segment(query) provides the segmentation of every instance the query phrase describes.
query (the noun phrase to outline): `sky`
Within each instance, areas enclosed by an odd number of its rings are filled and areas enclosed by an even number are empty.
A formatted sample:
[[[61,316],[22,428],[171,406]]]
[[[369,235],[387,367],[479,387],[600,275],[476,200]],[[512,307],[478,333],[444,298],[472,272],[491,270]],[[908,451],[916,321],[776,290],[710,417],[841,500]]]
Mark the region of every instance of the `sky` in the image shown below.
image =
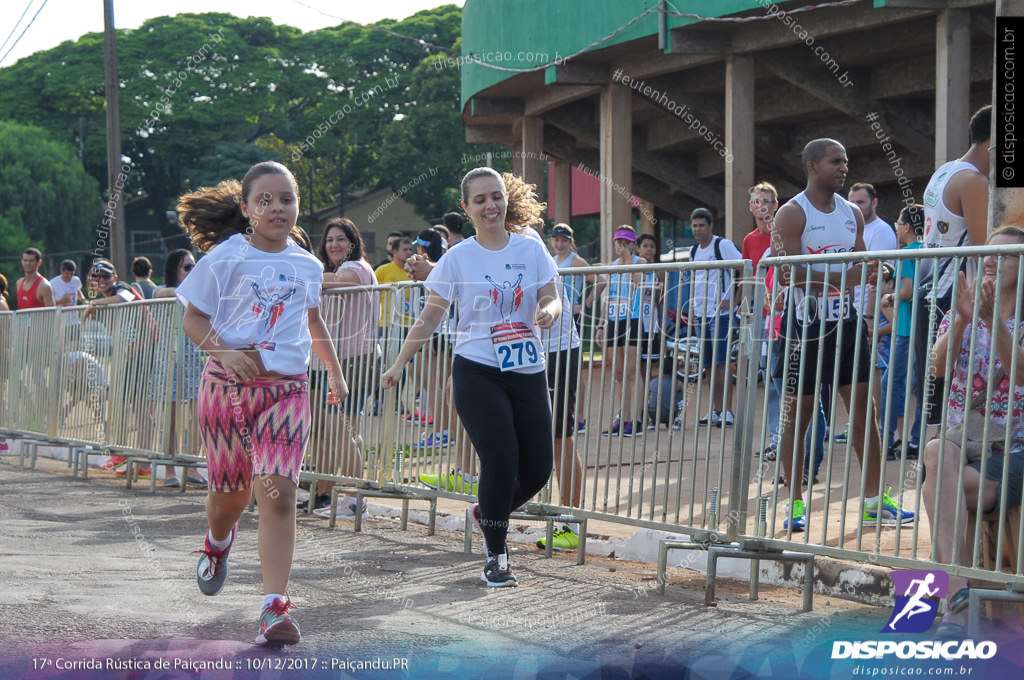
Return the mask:
[[[233,14],[240,17],[257,16],[270,17],[275,24],[287,24],[306,31],[339,25],[343,20],[364,24],[388,18],[403,19],[421,10],[448,4],[463,5],[465,0],[386,0],[333,2],[329,0],[171,0],[167,2],[152,2],[136,0],[114,0],[114,24],[116,28],[137,28],[148,19],[169,14],[218,12]],[[39,51],[52,48],[67,40],[75,40],[85,34],[103,31],[103,0],[4,0],[4,10],[0,15],[0,41],[7,39],[0,51],[0,67],[10,66],[19,59]]]

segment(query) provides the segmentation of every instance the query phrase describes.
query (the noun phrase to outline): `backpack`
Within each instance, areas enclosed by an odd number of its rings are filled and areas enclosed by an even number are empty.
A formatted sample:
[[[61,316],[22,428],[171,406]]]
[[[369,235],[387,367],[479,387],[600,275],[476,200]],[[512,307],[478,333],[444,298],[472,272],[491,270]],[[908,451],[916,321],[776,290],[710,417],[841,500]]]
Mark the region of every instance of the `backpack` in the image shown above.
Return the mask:
[[[724,237],[717,236],[713,236],[714,258],[716,260],[723,260],[720,243]],[[695,243],[691,247],[689,257],[689,261],[694,261],[695,256],[699,246],[700,245]]]

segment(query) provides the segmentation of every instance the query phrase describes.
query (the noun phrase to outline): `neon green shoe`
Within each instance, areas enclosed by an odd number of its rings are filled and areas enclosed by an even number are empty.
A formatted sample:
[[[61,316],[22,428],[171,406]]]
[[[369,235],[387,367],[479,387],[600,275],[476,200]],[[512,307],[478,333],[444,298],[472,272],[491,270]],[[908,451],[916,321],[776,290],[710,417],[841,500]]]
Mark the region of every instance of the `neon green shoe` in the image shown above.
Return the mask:
[[[577,532],[572,529],[568,524],[563,524],[561,528],[555,530],[553,534],[552,547],[554,550],[575,549],[578,547],[579,539]],[[545,548],[546,538],[539,538],[536,544],[538,548]]]
[[[437,475],[423,474],[419,475],[419,481],[429,488],[447,490],[476,496],[478,488],[478,481],[469,482],[465,480],[460,472],[452,470],[448,475]]]
[[[879,501],[869,504],[865,503],[863,507],[862,524],[866,526],[876,526],[880,524],[884,526],[894,526],[913,522],[915,517],[913,512],[906,510],[902,510],[898,503],[889,495],[891,486],[881,498],[882,511],[879,511]]]
[[[783,530],[788,530],[792,524],[792,532],[802,532],[806,530],[806,521],[805,517],[806,509],[805,504],[803,500],[796,499],[793,503],[792,510],[792,518],[788,516],[790,514],[788,502],[784,504],[785,508],[784,512],[787,516],[784,520],[783,525]]]

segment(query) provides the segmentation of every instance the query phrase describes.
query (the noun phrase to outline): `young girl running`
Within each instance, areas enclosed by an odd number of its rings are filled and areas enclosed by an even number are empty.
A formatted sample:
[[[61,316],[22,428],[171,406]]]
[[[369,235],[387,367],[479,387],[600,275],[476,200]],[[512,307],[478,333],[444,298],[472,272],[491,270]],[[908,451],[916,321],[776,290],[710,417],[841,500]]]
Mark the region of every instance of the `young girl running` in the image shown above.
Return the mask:
[[[300,467],[309,433],[310,419],[307,374],[310,345],[329,370],[329,403],[339,404],[349,393],[336,353],[319,310],[323,266],[290,239],[299,210],[298,188],[290,170],[276,162],[262,162],[249,169],[241,184],[232,180],[182,196],[178,208],[179,217],[197,247],[207,254],[175,291],[186,307],[183,323],[185,334],[211,355],[201,381],[198,405],[201,435],[208,462],[210,489],[207,504],[209,531],[197,565],[198,586],[205,595],[217,595],[228,576],[228,555],[238,530],[238,522],[254,488],[259,508],[258,544],[265,593],[256,644],[278,646],[299,642],[299,629],[289,612],[294,606],[286,595],[295,541],[295,499]]]
[[[430,296],[393,365],[382,375],[382,388],[397,386],[405,365],[429,338],[453,300],[457,303],[458,321],[452,371],[456,409],[480,458],[479,503],[470,509],[484,536],[487,558],[481,579],[490,587],[514,586],[518,584],[508,564],[506,538],[510,513],[537,493],[549,479],[553,461],[553,436],[540,329],[550,328],[562,315],[554,263],[537,234],[528,225],[538,222],[542,207],[522,180],[484,167],[471,170],[462,181],[462,206],[475,226],[477,235],[452,247],[433,269],[424,284]]]

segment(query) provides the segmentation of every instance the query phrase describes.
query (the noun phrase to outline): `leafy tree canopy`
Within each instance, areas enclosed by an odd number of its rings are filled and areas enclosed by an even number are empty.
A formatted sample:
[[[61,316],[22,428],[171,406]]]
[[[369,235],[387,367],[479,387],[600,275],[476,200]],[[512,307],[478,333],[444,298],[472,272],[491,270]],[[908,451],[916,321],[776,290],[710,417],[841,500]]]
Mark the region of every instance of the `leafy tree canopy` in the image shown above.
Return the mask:
[[[0,255],[0,267],[12,287],[15,279],[23,274],[20,264],[23,249],[32,246],[40,248],[48,259],[79,249],[89,249],[95,245],[103,211],[98,183],[84,171],[70,144],[54,141],[46,131],[37,127],[0,121]],[[55,268],[47,267],[48,276],[55,276]]]
[[[425,218],[435,217],[458,206],[457,183],[467,168],[461,158],[497,148],[467,144],[459,113],[459,70],[437,68],[436,45],[458,53],[461,25],[460,9],[450,5],[418,13],[401,21],[385,20],[369,28],[349,24],[307,33],[260,18],[215,13],[153,18],[138,29],[117,32],[123,153],[133,169],[127,184],[127,196],[149,195],[170,209],[181,192],[228,177],[239,177],[252,162],[276,157],[292,167],[304,196],[303,212],[335,204],[340,188],[349,191],[388,184],[398,190],[430,167],[439,169],[404,195]],[[105,113],[102,34],[94,33],[24,59],[0,71],[0,119],[43,127],[52,139],[66,145],[82,143],[85,169],[98,186],[106,186]]]

